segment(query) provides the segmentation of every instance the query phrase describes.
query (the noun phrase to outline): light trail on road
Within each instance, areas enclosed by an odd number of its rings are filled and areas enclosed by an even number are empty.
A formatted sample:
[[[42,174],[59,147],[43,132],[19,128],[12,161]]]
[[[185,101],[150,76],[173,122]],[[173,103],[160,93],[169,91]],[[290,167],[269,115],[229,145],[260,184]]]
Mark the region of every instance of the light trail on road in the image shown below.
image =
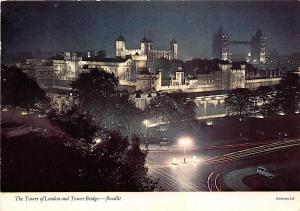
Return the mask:
[[[215,189],[216,187],[217,191],[221,191],[221,190],[220,186],[219,188],[217,182],[219,177],[221,173],[219,172],[215,178]]]
[[[218,185],[218,179],[221,173],[222,172],[220,172],[216,174],[215,173],[214,171],[210,173],[207,179],[207,187],[210,192],[215,191],[221,191],[221,189]]]
[[[208,177],[207,180],[207,186],[209,191],[212,191],[211,184],[211,179],[214,174],[214,172],[211,172]]]
[[[250,142],[238,144],[231,144],[213,145],[201,147],[191,147],[190,146],[189,151],[193,152],[194,151],[210,150],[221,149],[227,149],[240,148],[244,148],[246,147],[263,145],[275,143],[274,141],[270,141],[266,142],[267,141],[263,141],[259,142]],[[167,149],[150,149],[147,151],[152,152],[178,152],[182,150],[181,147],[177,146],[178,147]],[[285,140],[281,140],[279,141],[275,141],[279,143],[280,143],[284,141]]]
[[[239,160],[253,157],[281,150],[289,148],[295,146],[299,146],[300,144],[300,140],[287,140],[285,141],[276,142],[269,144],[267,144],[256,147],[250,148],[229,153],[219,156],[215,156],[211,158],[202,161],[202,163],[211,164],[229,162],[235,161]]]
[[[180,191],[206,191],[194,183],[191,183],[179,182],[178,179],[168,172],[163,170],[156,167],[151,166],[151,162],[152,163],[150,160],[147,160],[148,163],[150,163],[149,169],[150,171],[149,173],[153,176],[156,174],[167,180],[164,180],[160,179],[159,181],[172,188],[171,189],[171,190]]]
[[[182,181],[182,175],[187,173],[183,171],[188,171],[191,168],[200,164],[207,165],[213,164],[214,165],[236,161],[251,158],[269,153],[294,147],[300,146],[300,139],[295,140],[283,140],[269,143],[258,146],[236,151],[213,157],[191,162],[188,164],[180,164],[182,169],[178,170],[177,173],[172,173],[172,168],[176,169],[177,167],[170,164],[155,164],[148,156],[147,161],[149,165],[149,174],[156,177],[160,178],[160,183],[164,185],[167,189],[167,191],[221,191],[220,182],[220,171],[214,171],[210,173],[206,181],[193,178],[193,182]],[[192,178],[190,176],[190,181]]]

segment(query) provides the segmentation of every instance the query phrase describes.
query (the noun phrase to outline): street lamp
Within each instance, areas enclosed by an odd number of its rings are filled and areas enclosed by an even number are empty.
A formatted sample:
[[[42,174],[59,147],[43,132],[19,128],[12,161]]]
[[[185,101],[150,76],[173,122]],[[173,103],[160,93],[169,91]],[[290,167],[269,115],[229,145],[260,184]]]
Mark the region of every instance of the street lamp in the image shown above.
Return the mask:
[[[184,137],[179,139],[179,144],[183,146],[184,156],[184,163],[186,163],[186,157],[185,159],[186,153],[186,147],[192,144],[192,139],[189,137]]]
[[[145,124],[146,130],[146,138],[145,147],[148,152],[148,127],[149,121],[147,119],[143,121],[144,126]]]
[[[96,143],[97,144],[101,143],[102,140],[99,138],[95,138],[94,140]]]

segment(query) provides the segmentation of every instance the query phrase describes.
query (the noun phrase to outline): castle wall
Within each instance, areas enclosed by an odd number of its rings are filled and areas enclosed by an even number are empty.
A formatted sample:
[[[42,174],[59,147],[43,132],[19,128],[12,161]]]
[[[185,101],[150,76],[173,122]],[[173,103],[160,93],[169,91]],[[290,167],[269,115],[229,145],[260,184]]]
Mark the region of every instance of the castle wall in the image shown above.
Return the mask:
[[[196,98],[191,99],[196,105],[196,118],[199,119],[215,118],[218,117],[226,116],[227,112],[226,111],[225,102],[226,94],[213,94],[209,95],[201,96],[201,92],[199,92],[199,97],[194,97]],[[150,97],[147,93],[142,93],[137,96],[137,94],[134,94],[130,95],[130,98],[135,104],[139,109],[144,110],[146,107],[150,102],[152,98],[156,96],[156,93],[151,93]]]
[[[147,61],[149,60],[153,60],[163,58],[167,58],[165,59],[172,60],[177,59],[178,51],[178,47],[177,42],[173,40],[170,44],[171,44],[170,49],[152,49],[152,41],[149,40],[145,38],[141,41],[140,49],[134,49],[126,48],[125,46],[125,42],[122,38],[122,40],[117,40],[116,43],[116,56],[120,56],[124,58],[128,55],[135,56],[133,55],[147,56]]]
[[[261,79],[254,79],[246,80],[245,87],[245,88],[252,89],[256,89],[261,86],[272,86],[278,84],[279,84],[279,83],[281,79],[282,78],[265,78]]]
[[[154,74],[137,74],[136,79],[136,90],[141,90],[143,92],[150,92],[155,91],[155,85],[156,75]]]
[[[226,113],[225,101],[226,95],[209,95],[211,96],[196,97],[193,101],[195,102],[196,106],[196,117],[199,119],[211,118],[216,117],[225,116],[227,112]]]

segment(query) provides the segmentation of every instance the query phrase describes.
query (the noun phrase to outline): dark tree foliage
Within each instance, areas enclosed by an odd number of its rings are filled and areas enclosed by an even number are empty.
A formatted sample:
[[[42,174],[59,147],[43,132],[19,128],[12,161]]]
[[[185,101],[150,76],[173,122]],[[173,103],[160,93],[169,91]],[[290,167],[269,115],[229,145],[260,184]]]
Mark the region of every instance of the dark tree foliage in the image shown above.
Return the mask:
[[[225,103],[230,114],[237,115],[241,118],[243,116],[251,113],[255,113],[259,112],[261,114],[265,117],[268,115],[273,115],[279,112],[283,112],[286,114],[293,114],[299,109],[300,101],[300,84],[299,75],[292,73],[288,73],[284,79],[280,81],[280,83],[276,85],[274,91],[271,87],[263,86],[259,87],[257,90],[251,91],[247,89],[240,89],[232,90],[229,94],[225,101]]]
[[[129,99],[128,94],[121,93],[116,90],[118,83],[118,79],[112,74],[108,73],[103,70],[94,69],[89,73],[82,73],[76,81],[72,85],[73,91],[77,94],[79,103],[77,110],[79,113],[87,115],[87,118],[92,118],[96,123],[98,127],[107,130],[115,130],[121,132],[122,135],[131,136],[138,133],[141,125],[142,119],[141,113]]]
[[[78,79],[71,84],[72,88],[75,92],[79,98],[79,105],[84,109],[88,110],[91,108],[90,105],[94,106],[95,101],[98,103],[102,101],[104,104],[105,100],[117,95],[116,88],[118,84],[118,79],[112,74],[105,71],[101,69],[100,70],[96,69],[93,69],[89,72],[80,74]],[[98,101],[98,98],[101,98],[101,101]]]
[[[178,118],[181,120],[188,120],[195,119],[196,115],[196,103],[195,105],[194,101],[185,99],[186,98],[181,98],[173,97],[173,95],[169,96],[177,103],[179,108],[178,113]]]
[[[149,118],[160,119],[164,121],[168,121],[171,125],[176,121],[184,120],[189,119],[194,119],[195,117],[195,107],[196,107],[195,103],[184,98],[177,98],[173,97],[168,94],[164,93],[160,93],[150,101],[150,102],[147,106],[145,112],[146,114]]]
[[[268,115],[272,115],[272,114],[276,113],[276,106],[274,103],[274,92],[271,87],[266,86],[262,86],[257,89],[258,90],[253,91],[254,98],[255,102],[255,111],[257,111],[265,117]]]
[[[106,122],[109,128],[107,129],[112,129],[120,131],[122,134],[131,136],[134,134],[138,134],[140,133],[143,119],[142,111],[138,109],[133,102],[129,100],[129,95],[123,95],[125,96],[116,97],[112,98],[110,102],[111,103],[111,107],[107,108],[104,112],[105,115],[102,115],[103,120]]]
[[[38,85],[33,79],[29,79],[26,74],[16,67],[13,66],[9,67],[2,65],[1,68],[1,105],[9,105],[13,106],[22,107],[26,109],[27,111],[35,106],[35,104],[42,101],[42,102],[46,103],[47,101],[45,93]]]
[[[300,101],[300,80],[298,75],[293,73],[288,73],[284,79],[280,81],[280,83],[275,87],[276,89],[275,104],[280,111],[282,111],[287,114],[294,114],[295,112],[298,108]]]
[[[59,138],[47,138],[36,135],[29,134],[29,135],[8,140],[2,139],[2,160],[1,183],[2,191],[16,192],[47,191],[152,191],[157,184],[147,177],[147,169],[145,166],[145,160],[146,154],[139,149],[139,141],[136,137],[130,142],[116,133],[110,133],[108,138],[86,150],[82,150],[80,143],[73,144],[73,142],[67,143],[63,140]]]
[[[147,170],[145,167],[145,162],[146,154],[142,152],[139,148],[139,142],[138,138],[134,137],[130,144],[127,139],[123,139],[120,135],[114,133],[109,136],[109,141],[104,141],[101,143],[99,145],[91,155],[94,159],[92,159],[90,165],[98,165],[102,164],[104,166],[102,168],[98,168],[97,173],[104,179],[92,181],[92,184],[97,184],[102,187],[106,190],[111,190],[111,187],[117,187],[116,191],[139,191],[152,190],[155,184],[150,181],[147,177]],[[111,177],[107,177],[108,173]],[[112,181],[111,176],[114,179]]]
[[[98,128],[93,122],[92,119],[85,115],[81,114],[75,114],[71,112],[68,113],[63,115],[57,116],[54,114],[50,117],[51,121],[62,129],[71,137],[77,139],[84,139],[87,143],[91,143],[95,133],[97,132]]]
[[[251,113],[254,109],[253,110],[254,104],[253,95],[251,91],[249,89],[243,88],[239,88],[237,89],[231,90],[226,99],[225,100],[225,104],[227,108],[229,114],[233,115],[237,115],[240,118]]]

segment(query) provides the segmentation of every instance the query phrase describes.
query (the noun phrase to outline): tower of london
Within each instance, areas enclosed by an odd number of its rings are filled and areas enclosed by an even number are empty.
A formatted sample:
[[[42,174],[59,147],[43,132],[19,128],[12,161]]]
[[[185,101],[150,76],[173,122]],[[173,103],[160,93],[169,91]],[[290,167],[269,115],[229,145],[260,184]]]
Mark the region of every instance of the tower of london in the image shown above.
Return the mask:
[[[178,46],[177,41],[173,39],[169,44],[169,49],[155,49],[153,46],[153,41],[150,39],[144,36],[140,43],[140,48],[136,49],[132,49],[126,48],[125,40],[123,36],[121,35],[116,39],[115,43],[116,51],[116,56],[119,57],[125,58],[126,56],[130,55],[134,57],[138,57],[142,58],[147,61],[152,61],[156,59],[164,58],[170,60],[176,60],[178,56]]]

